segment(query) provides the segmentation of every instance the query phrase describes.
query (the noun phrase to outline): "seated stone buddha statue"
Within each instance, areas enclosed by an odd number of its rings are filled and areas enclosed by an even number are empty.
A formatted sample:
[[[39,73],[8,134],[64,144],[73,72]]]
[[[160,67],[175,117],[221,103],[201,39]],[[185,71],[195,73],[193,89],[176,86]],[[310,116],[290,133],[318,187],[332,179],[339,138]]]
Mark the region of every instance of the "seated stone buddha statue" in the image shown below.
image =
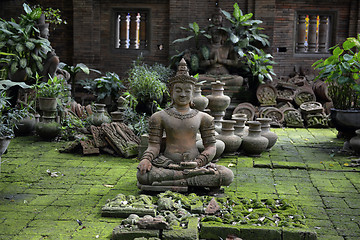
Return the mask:
[[[231,184],[234,176],[231,170],[223,166],[216,165],[211,162],[216,152],[215,141],[216,143],[213,117],[203,112],[190,108],[196,79],[189,75],[185,60],[183,58],[180,63],[175,77],[171,78],[169,82],[172,101],[171,107],[153,114],[149,121],[149,137],[148,146],[144,153],[138,166],[137,178],[139,189],[147,191],[161,191],[170,190],[182,192],[187,192],[189,187],[203,187],[212,190],[218,189],[222,186],[227,186]],[[196,145],[196,136],[200,131],[204,146],[204,150],[200,153]],[[165,145],[165,150],[160,152],[162,139],[165,131],[166,136]]]
[[[202,59],[200,59],[200,67],[204,70],[205,74],[200,74],[200,81],[204,80],[208,81],[208,79],[215,78],[211,81],[219,80],[223,82],[228,86],[243,86],[243,78],[240,76],[229,71],[231,69],[237,69],[241,66],[241,62],[240,62],[236,52],[234,50],[233,45],[228,42],[228,34],[222,27],[222,16],[218,9],[211,19],[213,24],[209,29],[208,32],[211,36],[211,44],[207,47],[209,50],[207,56]]]

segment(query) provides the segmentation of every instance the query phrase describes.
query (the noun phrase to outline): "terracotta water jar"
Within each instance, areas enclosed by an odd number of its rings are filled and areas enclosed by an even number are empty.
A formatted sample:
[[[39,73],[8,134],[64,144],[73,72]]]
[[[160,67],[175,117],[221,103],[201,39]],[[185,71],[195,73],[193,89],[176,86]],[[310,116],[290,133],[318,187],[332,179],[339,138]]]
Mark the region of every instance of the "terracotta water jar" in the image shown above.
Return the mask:
[[[269,140],[269,143],[266,150],[269,151],[275,144],[278,138],[277,134],[273,132],[270,131],[270,124],[272,120],[271,118],[257,118],[256,120],[260,122],[261,124],[261,135],[265,137]]]
[[[95,108],[95,109],[94,113],[89,116],[89,122],[93,125],[97,126],[101,126],[102,123],[109,123],[111,122],[111,118],[105,113],[105,109],[106,105],[104,104],[96,103],[98,104],[94,104]]]
[[[354,132],[357,134],[356,136],[351,138],[349,144],[350,142],[350,146],[352,150],[354,150],[357,155],[360,155],[360,129],[358,129]]]
[[[240,136],[234,134],[235,129],[234,128],[235,123],[236,125],[236,121],[232,120],[223,120],[222,123],[221,133],[220,134],[216,136],[216,138],[224,142],[225,146],[224,153],[228,153],[226,154],[237,152],[240,147],[242,140]]]
[[[269,143],[269,140],[265,137],[261,136],[261,123],[258,121],[248,121],[249,128],[249,132],[248,135],[243,138],[243,141],[240,149],[244,151],[246,155],[251,156],[257,157],[261,156],[261,153],[265,151]]]
[[[230,101],[231,101],[230,97],[226,95],[224,95],[223,90],[224,92],[224,87],[225,83],[218,81],[211,83],[212,87],[212,94],[207,96],[205,96],[209,99],[208,107],[211,111],[211,114],[215,119],[222,120],[223,116],[225,115],[225,111],[228,107],[230,105]]]
[[[222,141],[218,139],[216,139],[216,153],[212,161],[212,162],[216,162],[218,161],[220,157],[223,153],[225,149],[225,143]],[[197,149],[198,147],[199,152],[202,152],[204,149],[203,143],[201,139],[196,142]]]
[[[195,86],[193,100],[193,101],[194,106],[192,107],[200,111],[204,111],[206,107],[207,107],[209,102],[208,98],[202,95],[202,91],[201,88],[203,84],[201,83],[196,83]]]
[[[233,118],[231,119],[236,121],[236,125],[235,123],[234,128],[235,129],[234,134],[240,136],[242,138],[248,134],[248,131],[245,131],[245,123],[247,120],[247,118],[245,117],[231,117]]]

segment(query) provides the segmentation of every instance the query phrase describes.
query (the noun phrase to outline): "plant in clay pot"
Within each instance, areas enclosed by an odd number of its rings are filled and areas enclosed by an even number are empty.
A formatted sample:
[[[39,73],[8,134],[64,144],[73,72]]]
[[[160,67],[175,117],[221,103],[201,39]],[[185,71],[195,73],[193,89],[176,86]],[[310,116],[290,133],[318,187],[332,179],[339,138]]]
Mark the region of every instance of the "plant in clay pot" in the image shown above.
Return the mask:
[[[57,102],[57,98],[58,98],[65,95],[66,93],[65,80],[57,77],[56,75],[54,78],[50,77],[48,81],[46,82],[42,82],[35,85],[34,86],[35,90],[36,88],[37,95],[39,99],[39,104],[40,110],[46,110],[50,111],[52,110],[56,110]]]
[[[313,64],[314,68],[321,70],[314,80],[323,79],[328,86],[328,93],[333,103],[334,108],[331,111],[331,119],[338,131],[344,133],[345,137],[348,138],[355,135],[355,130],[360,128],[360,75],[359,71],[360,67],[360,34],[358,34],[357,38],[353,37],[348,38],[341,46],[336,46],[332,47],[332,55],[326,59],[320,59]]]
[[[125,98],[129,99],[130,98],[136,99],[137,104],[136,104],[135,108],[137,112],[150,114],[154,113],[157,109],[158,105],[162,104],[164,97],[168,97],[168,93],[165,81],[160,73],[160,67],[155,68],[152,66],[147,65],[140,62],[135,62],[133,66],[129,72],[129,76],[127,80],[129,89],[125,94]],[[172,70],[165,68],[161,68],[163,72],[167,69],[169,75]]]
[[[49,54],[54,52],[48,39],[48,30],[44,31],[40,25],[44,26],[44,25],[48,26],[49,23],[56,24],[66,23],[60,17],[59,10],[49,9],[51,8],[45,9],[39,6],[31,7],[24,3],[23,8],[25,13],[19,16],[18,21],[13,18],[9,21],[0,18],[0,62],[5,63],[2,67],[1,71],[1,75],[4,79],[9,78],[14,81],[19,81],[17,82],[32,80],[35,76],[35,74],[43,72],[45,63],[49,59]],[[46,17],[44,24],[40,24],[40,19],[42,20]]]

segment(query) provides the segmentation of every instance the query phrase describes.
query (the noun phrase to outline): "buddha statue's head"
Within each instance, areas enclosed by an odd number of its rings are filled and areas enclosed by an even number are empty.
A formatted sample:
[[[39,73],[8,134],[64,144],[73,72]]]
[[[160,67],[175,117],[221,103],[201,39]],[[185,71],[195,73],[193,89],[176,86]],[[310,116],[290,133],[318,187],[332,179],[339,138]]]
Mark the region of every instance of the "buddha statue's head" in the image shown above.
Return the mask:
[[[187,91],[191,91],[191,93],[189,93],[189,97],[192,101],[192,97],[194,89],[195,84],[197,80],[193,77],[189,75],[189,73],[186,62],[183,58],[178,65],[178,69],[176,75],[169,80],[169,87],[170,93],[172,97],[173,102],[174,102],[174,98],[176,94],[175,89],[187,89]]]
[[[223,19],[222,12],[221,14],[221,10],[218,5],[217,7],[216,5],[216,9],[215,11],[212,15],[211,20],[212,24],[216,27],[222,27]]]

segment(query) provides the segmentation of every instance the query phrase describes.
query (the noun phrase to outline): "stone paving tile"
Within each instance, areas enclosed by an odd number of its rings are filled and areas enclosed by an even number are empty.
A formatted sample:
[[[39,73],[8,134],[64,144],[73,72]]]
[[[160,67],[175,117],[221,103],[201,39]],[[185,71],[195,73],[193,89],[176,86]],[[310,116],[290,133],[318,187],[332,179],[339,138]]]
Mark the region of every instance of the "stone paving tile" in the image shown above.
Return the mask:
[[[0,190],[0,239],[110,239],[112,230],[122,219],[100,217],[100,210],[106,201],[119,193],[136,195],[140,193],[136,186],[136,168],[138,161],[134,159],[123,159],[106,155],[92,156],[87,157],[79,155],[57,153],[62,143],[50,142],[38,142],[35,137],[21,137],[13,140],[6,154],[2,156],[3,163],[1,167]],[[293,202],[306,218],[306,224],[316,231],[320,240],[360,239],[360,169],[346,167],[355,157],[342,152],[343,141],[336,138],[336,129],[288,129],[278,128],[272,130],[278,134],[278,141],[271,151],[263,153],[261,157],[255,158],[244,156],[228,156],[220,160],[218,164],[230,167],[235,175],[234,181],[224,192],[234,192],[240,197],[264,199],[271,198],[286,198]],[[50,177],[46,170],[59,173],[57,177]],[[78,224],[77,220],[82,220],[82,226]]]

